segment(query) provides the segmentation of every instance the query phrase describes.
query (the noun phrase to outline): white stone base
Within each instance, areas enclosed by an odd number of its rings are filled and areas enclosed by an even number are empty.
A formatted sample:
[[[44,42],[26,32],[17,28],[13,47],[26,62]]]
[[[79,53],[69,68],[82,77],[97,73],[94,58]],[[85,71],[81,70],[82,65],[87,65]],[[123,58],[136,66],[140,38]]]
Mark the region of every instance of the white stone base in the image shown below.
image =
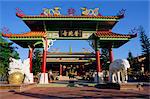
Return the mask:
[[[98,72],[98,74],[96,73],[94,78],[94,82],[103,83],[104,83],[103,76],[103,72]],[[97,79],[97,77],[98,77],[98,78]]]
[[[62,75],[59,75],[59,80],[62,80]]]
[[[39,84],[40,83],[41,84],[48,84],[48,73],[41,73],[40,80]],[[44,76],[45,76],[45,77],[44,78]]]
[[[33,83],[33,73],[29,73],[25,76],[24,83]]]
[[[30,83],[31,83],[35,82],[33,80],[33,73],[30,73],[29,80],[30,78]]]

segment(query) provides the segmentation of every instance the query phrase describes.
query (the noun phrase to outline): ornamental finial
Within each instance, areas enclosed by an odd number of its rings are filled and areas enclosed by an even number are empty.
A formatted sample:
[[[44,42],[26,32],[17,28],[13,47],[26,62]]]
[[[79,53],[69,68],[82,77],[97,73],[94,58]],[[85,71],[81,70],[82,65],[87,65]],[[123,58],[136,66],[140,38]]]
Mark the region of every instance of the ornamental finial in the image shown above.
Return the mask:
[[[139,32],[139,29],[135,27],[134,28],[130,30],[129,35],[130,33],[131,37],[137,37],[137,33]]]
[[[68,15],[70,16],[74,16],[75,12],[76,12],[75,9],[71,8],[69,8],[68,11]]]
[[[126,10],[126,9],[121,9],[117,14],[117,16],[122,16],[123,18]]]
[[[58,7],[54,7],[54,9],[51,9],[52,12],[54,16],[60,16],[61,15],[60,10],[62,8]]]
[[[16,8],[16,12],[17,10],[16,14],[20,16],[24,16],[25,15],[21,9],[20,8]]]
[[[16,11],[17,14],[21,14],[24,15],[23,11],[19,8],[16,8],[17,13]]]
[[[1,30],[3,34],[7,34],[10,33],[9,28],[5,27],[4,26]]]
[[[134,28],[130,30],[129,34],[134,34],[138,33],[138,30],[135,26]]]

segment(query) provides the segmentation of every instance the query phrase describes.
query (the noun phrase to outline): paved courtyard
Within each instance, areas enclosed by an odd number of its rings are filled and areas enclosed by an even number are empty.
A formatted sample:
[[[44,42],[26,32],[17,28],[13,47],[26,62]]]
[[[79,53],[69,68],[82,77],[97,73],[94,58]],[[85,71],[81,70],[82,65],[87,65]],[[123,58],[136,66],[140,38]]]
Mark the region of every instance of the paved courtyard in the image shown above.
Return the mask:
[[[127,99],[134,98],[146,98],[148,99],[150,96],[150,91],[148,87],[144,87],[144,90],[142,91],[134,91],[132,90],[124,91],[109,89],[98,89],[94,87],[70,87],[72,88],[66,87],[35,87],[35,88],[28,90],[27,90],[23,92],[11,92],[1,91],[0,94],[0,99],[34,99],[38,98],[43,99],[47,99],[64,98],[115,98],[113,99],[120,98],[129,98]]]

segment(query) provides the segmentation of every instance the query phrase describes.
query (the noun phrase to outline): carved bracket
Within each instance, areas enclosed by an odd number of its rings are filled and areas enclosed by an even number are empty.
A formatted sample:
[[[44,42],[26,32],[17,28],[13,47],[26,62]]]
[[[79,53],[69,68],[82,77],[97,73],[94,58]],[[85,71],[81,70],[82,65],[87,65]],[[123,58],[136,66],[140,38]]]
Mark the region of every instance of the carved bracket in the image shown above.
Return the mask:
[[[48,51],[48,50],[52,45],[53,47],[54,41],[57,41],[55,40],[48,40],[43,38],[43,40],[42,38],[44,50]]]

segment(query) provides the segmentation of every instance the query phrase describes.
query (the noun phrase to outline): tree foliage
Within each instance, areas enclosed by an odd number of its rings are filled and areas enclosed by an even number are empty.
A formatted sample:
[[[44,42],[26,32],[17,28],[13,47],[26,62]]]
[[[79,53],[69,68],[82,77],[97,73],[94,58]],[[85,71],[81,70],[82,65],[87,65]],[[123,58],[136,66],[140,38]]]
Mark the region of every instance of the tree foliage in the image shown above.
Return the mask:
[[[150,37],[149,39],[145,32],[142,26],[140,26],[138,30],[139,30],[140,39],[142,50],[142,54],[150,54]]]
[[[19,55],[17,51],[15,51],[16,47],[14,47],[12,42],[8,42],[6,39],[2,38],[2,36],[0,33],[0,75],[1,79],[6,77],[9,65],[9,58],[12,57],[16,59],[19,59]]]
[[[32,59],[33,65],[33,69],[32,70],[34,75],[35,75],[39,72],[41,72],[41,60],[40,56],[41,52],[39,49],[36,49],[34,52],[33,58]]]
[[[144,66],[145,70],[149,72],[150,70],[150,66],[149,68],[150,62],[150,37],[149,39],[145,32],[142,26],[139,26],[138,30],[140,38],[141,45],[142,51],[142,56],[143,54],[146,58],[144,61]]]

